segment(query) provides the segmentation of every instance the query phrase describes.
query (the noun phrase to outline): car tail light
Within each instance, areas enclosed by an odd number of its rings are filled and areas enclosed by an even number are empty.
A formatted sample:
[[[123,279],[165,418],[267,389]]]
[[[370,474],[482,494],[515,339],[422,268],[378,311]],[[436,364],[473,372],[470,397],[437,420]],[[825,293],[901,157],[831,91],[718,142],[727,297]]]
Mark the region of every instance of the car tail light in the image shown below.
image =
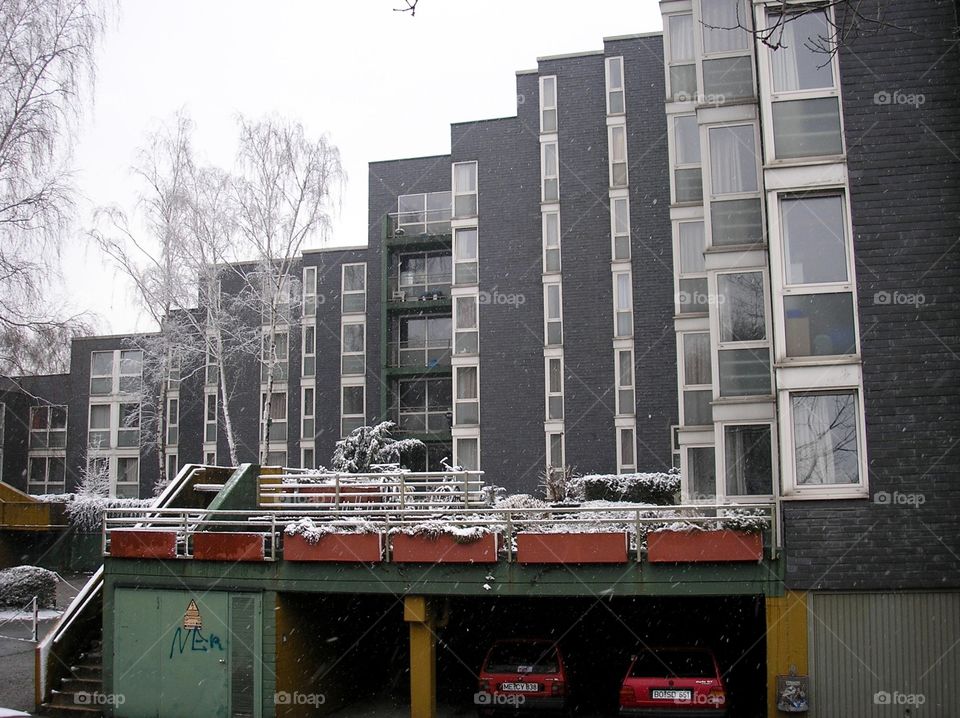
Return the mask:
[[[620,705],[631,705],[635,703],[636,699],[635,693],[632,687],[625,685],[620,688]]]
[[[723,706],[725,703],[725,690],[721,687],[712,687],[709,691],[707,698],[708,705],[719,706]]]
[[[556,696],[565,694],[565,684],[561,681],[557,681],[552,684],[551,691],[552,695]]]

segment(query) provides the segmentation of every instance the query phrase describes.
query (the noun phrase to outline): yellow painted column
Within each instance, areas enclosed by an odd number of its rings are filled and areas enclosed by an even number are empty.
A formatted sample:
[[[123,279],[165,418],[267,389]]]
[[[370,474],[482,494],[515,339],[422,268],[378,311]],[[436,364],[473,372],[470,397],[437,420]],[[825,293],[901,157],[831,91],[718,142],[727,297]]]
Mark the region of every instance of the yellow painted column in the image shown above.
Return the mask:
[[[404,600],[404,620],[409,623],[411,718],[436,718],[436,638],[435,634],[436,620],[434,608],[424,596],[406,596]]]
[[[787,675],[793,667],[798,675],[809,675],[807,593],[787,591],[783,597],[766,597],[767,676],[768,714],[771,718],[788,715],[777,711],[776,683],[778,675]]]

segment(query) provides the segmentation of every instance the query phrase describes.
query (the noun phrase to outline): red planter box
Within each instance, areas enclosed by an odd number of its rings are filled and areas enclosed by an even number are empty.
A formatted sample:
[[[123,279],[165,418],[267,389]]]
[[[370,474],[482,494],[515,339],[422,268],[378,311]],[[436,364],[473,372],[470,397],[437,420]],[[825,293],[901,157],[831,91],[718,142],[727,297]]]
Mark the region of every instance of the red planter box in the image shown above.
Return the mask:
[[[628,562],[628,534],[624,532],[606,532],[602,533],[518,533],[516,537],[517,543],[517,559],[519,563],[554,564],[622,563]]]
[[[655,531],[648,534],[647,541],[647,558],[652,563],[723,562],[760,562],[763,555],[762,535],[758,532],[744,532],[732,530],[702,531]]]
[[[265,557],[263,534],[250,533],[202,532],[193,535],[193,557],[198,560],[229,561],[263,561]]]
[[[283,558],[288,561],[353,562],[375,563],[382,561],[382,535],[378,533],[358,533],[354,534],[329,534],[322,536],[316,543],[311,543],[300,534],[284,535]]]
[[[413,535],[398,533],[391,537],[391,552],[393,562],[408,563],[497,563],[498,534],[488,534],[476,541],[468,543],[458,543],[450,534],[441,534],[436,537]]]
[[[110,556],[126,558],[171,559],[176,558],[176,548],[177,538],[175,532],[126,529],[117,529],[110,532]]]

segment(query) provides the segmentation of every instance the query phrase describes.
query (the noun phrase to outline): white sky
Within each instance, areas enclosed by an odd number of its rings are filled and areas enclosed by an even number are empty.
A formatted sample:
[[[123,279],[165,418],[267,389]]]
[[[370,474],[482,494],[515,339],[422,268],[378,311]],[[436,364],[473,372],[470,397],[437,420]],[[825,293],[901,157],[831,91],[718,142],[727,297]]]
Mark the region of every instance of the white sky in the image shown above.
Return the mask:
[[[101,334],[152,329],[133,307],[130,288],[83,239],[94,206],[115,204],[132,211],[137,189],[128,169],[147,132],[184,107],[197,125],[193,143],[200,159],[230,168],[236,145],[236,114],[259,117],[274,112],[302,121],[312,135],[326,132],[340,150],[349,178],[330,244],[363,244],[367,236],[367,162],[448,153],[450,122],[515,115],[515,70],[535,68],[538,56],[602,49],[602,37],[661,30],[660,13],[656,0],[420,0],[416,16],[392,11],[402,0],[121,0],[119,14],[101,45],[93,104],[87,107],[74,158],[77,182],[82,195],[76,238],[64,255],[65,289],[75,309],[87,309],[99,314]]]

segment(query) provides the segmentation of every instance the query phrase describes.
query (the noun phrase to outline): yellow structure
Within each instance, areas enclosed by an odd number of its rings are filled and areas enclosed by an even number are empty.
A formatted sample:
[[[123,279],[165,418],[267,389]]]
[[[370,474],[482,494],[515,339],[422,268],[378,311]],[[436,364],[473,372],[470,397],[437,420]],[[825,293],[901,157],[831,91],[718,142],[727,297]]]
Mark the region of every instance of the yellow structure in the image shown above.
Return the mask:
[[[767,715],[772,717],[786,715],[777,711],[777,697],[776,692],[778,675],[788,675],[792,669],[799,675],[809,675],[808,652],[808,622],[807,593],[788,591],[781,597],[766,597],[767,676],[768,710]]]
[[[411,718],[436,718],[437,713],[436,698],[436,632],[437,622],[436,609],[425,596],[406,596],[404,600],[404,619],[409,625]]]

